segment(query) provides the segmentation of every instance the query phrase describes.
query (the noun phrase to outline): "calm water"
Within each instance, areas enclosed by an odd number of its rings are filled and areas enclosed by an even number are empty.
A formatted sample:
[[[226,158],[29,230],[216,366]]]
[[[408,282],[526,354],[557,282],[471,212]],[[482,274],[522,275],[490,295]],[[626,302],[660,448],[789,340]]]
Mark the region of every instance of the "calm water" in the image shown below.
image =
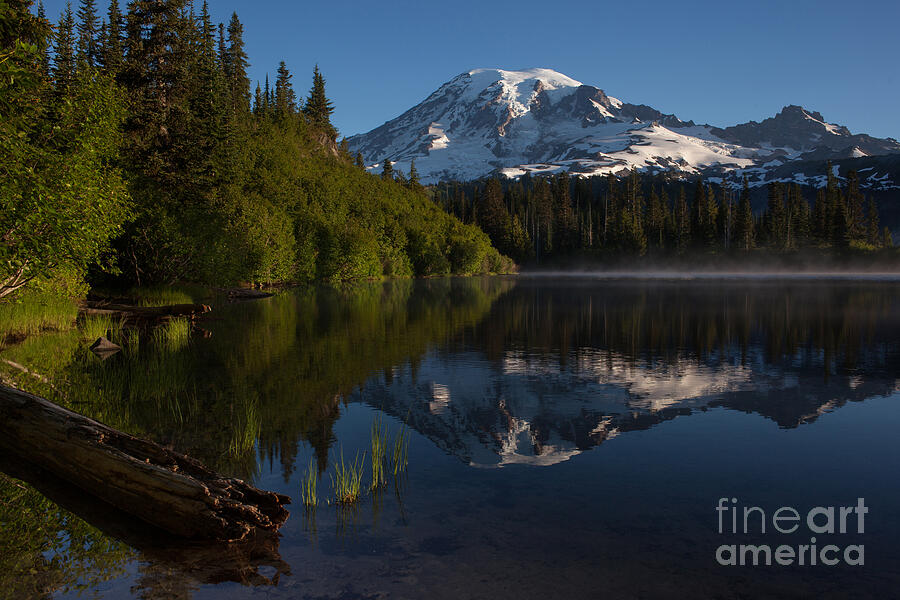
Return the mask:
[[[303,290],[260,301],[218,306],[186,347],[160,347],[147,338],[103,363],[92,357],[75,334],[35,337],[0,354],[43,375],[47,383],[3,365],[4,377],[109,424],[187,452],[218,469],[293,496],[292,514],[278,539],[229,548],[174,547],[61,485],[8,460],[2,469],[31,485],[0,477],[0,596],[194,598],[246,597],[307,598],[886,598],[900,590],[900,450],[900,284],[865,281],[608,281],[571,278],[454,279],[374,284],[346,290]],[[411,432],[408,474],[349,510],[323,504],[308,515],[299,502],[299,482],[311,460],[320,469],[319,496],[325,503],[334,459],[368,450],[372,420],[380,416],[392,435],[406,422]],[[864,546],[864,565],[721,566],[715,555],[722,544],[807,545],[814,534],[818,546]],[[847,533],[811,534],[804,519],[811,507],[855,506],[861,497],[868,508],[862,534],[852,514]],[[759,506],[770,516],[765,535],[755,518],[748,534],[731,532],[730,511],[719,534],[719,498],[736,498],[738,507]],[[773,531],[771,514],[783,506],[795,507],[804,521],[796,534]]]

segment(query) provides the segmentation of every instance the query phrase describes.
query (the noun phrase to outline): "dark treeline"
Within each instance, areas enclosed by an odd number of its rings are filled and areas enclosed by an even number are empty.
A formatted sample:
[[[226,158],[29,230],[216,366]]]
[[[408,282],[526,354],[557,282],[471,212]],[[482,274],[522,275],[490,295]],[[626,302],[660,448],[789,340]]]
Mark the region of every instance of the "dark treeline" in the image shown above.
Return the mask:
[[[439,184],[435,189],[435,199],[447,211],[465,222],[479,224],[499,250],[520,262],[594,253],[643,254],[744,252],[758,248],[785,251],[805,248],[874,249],[893,246],[890,230],[880,228],[877,205],[861,193],[857,172],[850,171],[842,187],[829,164],[826,187],[818,190],[811,203],[804,195],[804,189],[797,184],[770,183],[768,187],[768,203],[761,215],[753,212],[746,178],[741,191],[699,180],[694,183],[672,182],[663,177],[642,177],[636,170],[621,178],[615,176],[576,178],[563,173],[550,177],[525,176],[515,181],[490,180],[463,184],[457,183]]]
[[[213,23],[206,1],[199,7],[186,0],[132,0],[123,8],[114,0],[102,11],[93,0],[80,0],[76,11],[69,4],[54,27],[29,0],[10,0],[0,12],[0,248],[0,298],[25,287],[83,291],[85,278],[110,277],[127,284],[167,283],[182,280],[211,283],[303,281],[498,271],[511,267],[477,227],[461,223],[432,204],[421,188],[369,175],[350,156],[330,120],[333,107],[325,92],[325,79],[316,67],[305,99],[295,89],[295,78],[283,61],[272,80],[251,88],[241,22],[235,13],[226,25]]]

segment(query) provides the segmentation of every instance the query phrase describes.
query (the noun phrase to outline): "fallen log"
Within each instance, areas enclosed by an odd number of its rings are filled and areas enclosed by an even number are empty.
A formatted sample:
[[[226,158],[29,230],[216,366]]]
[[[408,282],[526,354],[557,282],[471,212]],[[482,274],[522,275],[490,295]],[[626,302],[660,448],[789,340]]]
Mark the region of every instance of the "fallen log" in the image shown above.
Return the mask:
[[[110,316],[132,320],[157,320],[175,317],[194,317],[211,311],[211,306],[203,304],[180,304],[150,307],[109,303],[101,301],[88,301],[80,308],[80,313],[89,316]]]
[[[256,530],[275,531],[283,524],[289,514],[283,505],[292,502],[287,496],[258,489],[238,479],[223,477],[189,457],[116,430],[33,395],[0,385],[0,421],[4,426],[4,435],[0,437],[0,449],[44,469],[121,510],[169,533],[183,538],[223,541],[243,541]]]

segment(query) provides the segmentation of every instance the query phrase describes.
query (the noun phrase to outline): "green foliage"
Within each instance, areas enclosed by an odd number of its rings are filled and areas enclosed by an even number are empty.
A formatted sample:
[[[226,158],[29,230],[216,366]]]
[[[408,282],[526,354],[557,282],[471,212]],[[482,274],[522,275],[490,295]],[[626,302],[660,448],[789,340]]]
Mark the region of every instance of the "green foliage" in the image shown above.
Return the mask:
[[[632,255],[694,252],[706,254],[759,250],[796,251],[810,247],[831,247],[841,250],[875,251],[886,245],[880,227],[878,207],[871,198],[865,208],[856,173],[848,172],[843,187],[829,164],[826,187],[819,191],[812,208],[800,184],[769,183],[767,208],[759,215],[753,214],[749,184],[745,177],[738,201],[729,185],[710,185],[701,180],[694,181],[692,195],[686,185],[666,174],[646,176],[633,171],[621,179],[611,174],[600,178],[570,179],[567,174],[503,181],[495,178],[484,181],[439,184],[431,190],[438,205],[464,222],[475,221],[489,235],[491,243],[503,253],[519,261],[570,258],[574,255],[611,254]],[[417,239],[418,259],[427,263],[434,249]],[[468,262],[464,247],[450,254],[454,271],[462,261]]]

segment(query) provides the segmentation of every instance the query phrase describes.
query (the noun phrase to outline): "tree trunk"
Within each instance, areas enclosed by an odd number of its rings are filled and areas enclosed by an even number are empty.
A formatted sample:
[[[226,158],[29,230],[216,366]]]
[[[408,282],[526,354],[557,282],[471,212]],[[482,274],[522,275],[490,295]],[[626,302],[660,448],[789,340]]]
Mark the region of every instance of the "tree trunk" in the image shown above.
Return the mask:
[[[287,518],[289,513],[283,506],[292,500],[287,496],[257,489],[238,479],[226,478],[208,469],[197,461],[153,443],[118,431],[40,398],[8,387],[0,386],[0,421],[3,425],[0,449],[48,471],[125,512],[179,537],[223,541],[243,540],[256,529],[275,531]]]

